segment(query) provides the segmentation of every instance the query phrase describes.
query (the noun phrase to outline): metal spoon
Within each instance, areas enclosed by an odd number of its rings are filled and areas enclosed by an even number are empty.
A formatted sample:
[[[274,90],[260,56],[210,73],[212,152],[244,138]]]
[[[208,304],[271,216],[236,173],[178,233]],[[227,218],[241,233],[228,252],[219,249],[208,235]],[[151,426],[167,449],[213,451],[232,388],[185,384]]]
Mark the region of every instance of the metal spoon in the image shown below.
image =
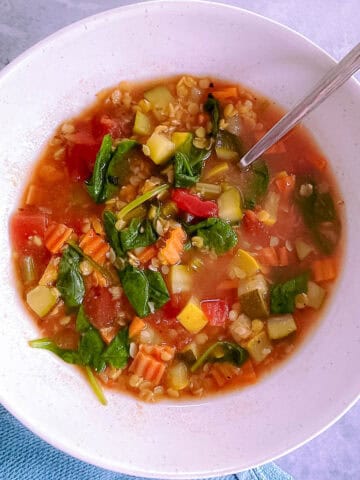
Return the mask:
[[[239,161],[239,166],[244,169],[251,164],[269,148],[278,141],[307,115],[335,91],[360,68],[360,42],[334,67],[324,76],[311,92],[270,129]]]

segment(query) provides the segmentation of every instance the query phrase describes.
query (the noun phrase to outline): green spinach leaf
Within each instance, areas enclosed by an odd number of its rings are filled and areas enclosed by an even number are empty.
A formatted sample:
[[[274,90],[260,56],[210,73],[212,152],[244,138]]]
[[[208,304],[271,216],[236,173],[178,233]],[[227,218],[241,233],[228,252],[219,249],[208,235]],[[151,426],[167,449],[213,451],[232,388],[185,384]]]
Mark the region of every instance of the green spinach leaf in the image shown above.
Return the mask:
[[[149,270],[141,270],[130,265],[127,265],[123,270],[119,271],[119,276],[125,293],[136,313],[140,317],[144,317],[152,313],[150,307],[149,303],[154,305],[154,309],[158,309],[168,301],[170,297],[165,283],[160,273]]]
[[[216,100],[212,94],[209,94],[207,100],[204,105],[204,110],[211,114],[212,128],[212,136],[215,137],[217,136],[219,130],[220,114],[220,105],[218,101],[219,100]]]
[[[272,286],[270,296],[270,307],[271,313],[282,314],[289,313],[293,313],[295,309],[295,298],[298,294],[307,292],[308,273],[304,273],[284,283],[276,284]]]
[[[191,372],[195,372],[199,368],[207,362],[229,362],[237,366],[241,366],[248,358],[248,352],[243,348],[237,344],[231,342],[223,341],[219,341],[210,346],[198,359],[191,367]]]
[[[128,228],[125,229],[120,232],[120,237],[122,250],[126,252],[126,251],[137,248],[141,247],[145,247],[152,244],[156,242],[158,237],[152,226],[152,223],[147,219],[141,221],[139,218],[133,218]]]
[[[205,160],[211,155],[211,150],[201,149],[194,147],[193,146],[188,154],[181,151],[176,153],[174,159],[174,187],[190,187],[199,181]]]
[[[104,197],[106,201],[116,195],[120,186],[124,185],[125,181],[129,175],[130,169],[129,152],[138,145],[138,142],[134,140],[126,140],[128,139],[120,141],[112,155],[107,169],[105,186],[104,187]]]
[[[104,187],[106,180],[106,176],[108,167],[111,159],[112,151],[112,140],[110,134],[104,136],[100,149],[97,155],[92,176],[86,183],[86,187],[88,192],[91,197],[96,203],[100,203],[105,201]]]
[[[267,191],[269,183],[269,173],[268,168],[265,162],[261,160],[257,160],[259,161],[254,162],[247,172],[245,172],[245,187],[243,191],[245,207],[247,209],[254,209],[258,202],[263,198]]]
[[[68,363],[75,364],[91,368],[98,372],[102,371],[109,365],[115,368],[122,368],[127,365],[129,357],[129,345],[128,328],[121,329],[107,347],[97,329],[92,326],[86,316],[82,306],[79,310],[76,321],[76,328],[80,333],[80,338],[79,345],[77,350],[64,349],[58,346],[50,339],[46,338],[30,341],[29,343],[31,347],[45,349],[52,352]]]
[[[87,331],[87,330],[92,327],[86,315],[83,305],[81,305],[78,311],[77,317],[76,320],[76,329],[79,333],[83,333]]]
[[[112,341],[106,349],[101,358],[109,365],[115,368],[123,368],[127,365],[129,356],[129,343],[128,328],[123,328]]]
[[[170,300],[170,296],[163,278],[160,272],[156,272],[151,270],[145,270],[145,275],[147,279],[149,286],[149,301],[153,303],[155,310],[159,309],[166,303]]]
[[[106,364],[102,356],[105,344],[100,335],[98,331],[94,328],[90,327],[87,331],[82,334],[79,345],[79,354],[80,364],[85,366],[89,366],[95,370],[95,371],[100,372],[104,370],[106,366]]]
[[[128,154],[138,143],[133,140],[122,140],[117,146],[114,153],[112,149],[112,137],[108,134],[104,136],[99,152],[97,155],[92,175],[90,179],[86,183],[87,190],[92,199],[97,203],[101,203],[114,196],[117,192],[120,185],[122,185],[129,171],[129,163]]]
[[[109,243],[118,257],[123,257],[124,253],[121,242],[120,233],[116,228],[115,225],[117,221],[116,215],[110,211],[105,211],[103,215],[103,220],[105,232]]]
[[[60,357],[64,362],[72,364],[80,364],[80,361],[78,351],[74,350],[67,349],[63,349],[57,346],[55,342],[48,338],[43,338],[29,341],[29,345],[33,348],[43,349],[48,350]]]
[[[205,246],[211,249],[214,249],[217,254],[222,254],[234,247],[237,243],[237,236],[231,225],[219,218],[209,218],[194,225],[185,227],[190,234],[194,234],[203,238]]]
[[[148,303],[149,301],[149,284],[147,279],[143,270],[138,269],[128,264],[123,270],[119,271],[119,276],[124,292],[136,313],[139,317],[146,317],[150,312]]]
[[[85,285],[79,269],[80,255],[69,245],[63,252],[62,257],[60,261],[58,278],[56,286],[60,293],[66,305],[71,308],[77,307],[82,303],[85,293]]]
[[[339,219],[337,215],[332,197],[329,192],[319,192],[318,185],[311,179],[299,179],[297,183],[295,198],[305,223],[309,229],[315,242],[320,250],[325,254],[331,254],[334,250],[339,240],[341,227]],[[311,185],[312,189],[311,195],[305,196],[300,194],[300,189],[303,184]]]

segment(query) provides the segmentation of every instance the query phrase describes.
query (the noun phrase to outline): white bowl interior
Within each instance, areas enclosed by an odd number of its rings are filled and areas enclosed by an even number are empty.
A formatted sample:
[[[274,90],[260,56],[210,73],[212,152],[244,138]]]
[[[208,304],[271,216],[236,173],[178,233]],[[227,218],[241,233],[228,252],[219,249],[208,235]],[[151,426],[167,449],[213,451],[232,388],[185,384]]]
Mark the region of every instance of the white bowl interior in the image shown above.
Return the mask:
[[[31,350],[26,343],[39,334],[19,300],[15,287],[7,228],[9,216],[16,206],[34,161],[56,126],[62,121],[93,101],[95,93],[122,80],[136,80],[187,72],[199,75],[211,74],[243,83],[273,99],[286,108],[294,104],[333,64],[332,60],[312,44],[290,30],[251,13],[217,4],[179,1],[140,4],[111,11],[77,23],[36,46],[7,68],[0,77],[0,137],[2,174],[0,178],[0,262],[3,280],[0,295],[3,314],[0,329],[1,400],[19,419],[40,436],[59,448],[86,461],[117,471],[150,477],[193,478],[229,473],[252,467],[282,454],[300,444],[323,429],[355,401],[360,389],[360,353],[360,328],[356,298],[360,285],[356,269],[360,262],[359,250],[360,234],[356,224],[359,208],[360,146],[358,140],[358,126],[360,122],[360,90],[355,81],[351,81],[308,118],[305,122],[328,157],[337,176],[346,205],[347,237],[344,267],[326,316],[300,349],[280,368],[255,386],[221,397],[186,404],[164,403],[148,405],[117,393],[106,392],[109,403],[105,409],[95,401],[83,378],[77,371],[46,352]]]

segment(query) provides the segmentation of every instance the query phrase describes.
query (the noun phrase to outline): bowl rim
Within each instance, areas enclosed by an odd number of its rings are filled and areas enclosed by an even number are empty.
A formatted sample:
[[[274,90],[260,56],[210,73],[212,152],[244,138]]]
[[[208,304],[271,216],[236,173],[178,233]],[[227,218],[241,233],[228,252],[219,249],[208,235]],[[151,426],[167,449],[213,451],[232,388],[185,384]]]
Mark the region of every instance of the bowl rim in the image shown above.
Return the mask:
[[[165,4],[170,5],[175,4],[200,4],[214,8],[240,11],[249,16],[256,17],[287,31],[307,43],[327,57],[334,65],[337,61],[328,52],[301,33],[277,21],[255,12],[235,5],[231,5],[217,1],[213,2],[208,0],[164,0],[149,0],[121,6],[104,10],[93,15],[87,16],[69,24],[37,42],[14,59],[0,71],[0,83],[10,75],[27,60],[44,46],[48,47],[62,37],[66,37],[69,33],[82,29],[85,23],[101,21],[114,13],[136,12],[144,8],[150,8]],[[5,393],[0,392],[0,400],[4,407],[29,430],[52,446],[75,458],[79,459],[93,465],[111,470],[110,463],[104,458],[102,464],[95,462],[80,449],[75,452],[65,444],[38,429],[36,425],[5,400]],[[355,405],[360,398],[360,391],[336,417],[302,441],[271,457],[259,462],[248,468],[254,468],[279,458],[292,452],[318,436],[333,425]],[[149,478],[195,478],[192,473],[174,472],[170,474],[166,472],[162,473],[155,471],[150,472],[137,470],[135,466],[131,468],[123,468],[122,473],[133,475],[145,475]],[[201,472],[201,476],[212,477],[234,473],[232,468],[228,469],[224,468],[222,470]],[[360,87],[360,82],[354,76],[349,81]],[[179,404],[173,405],[179,408]]]

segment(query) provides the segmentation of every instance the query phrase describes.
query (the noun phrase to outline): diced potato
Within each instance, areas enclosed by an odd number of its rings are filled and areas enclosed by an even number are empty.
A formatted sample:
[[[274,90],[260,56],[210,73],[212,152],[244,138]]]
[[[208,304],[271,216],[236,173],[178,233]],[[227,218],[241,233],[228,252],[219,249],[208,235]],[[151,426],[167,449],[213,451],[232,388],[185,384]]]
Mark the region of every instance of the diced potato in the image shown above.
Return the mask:
[[[283,338],[287,336],[296,331],[297,327],[293,317],[290,313],[285,315],[283,315],[269,318],[267,322],[267,328],[270,339],[275,339],[275,340]]]
[[[312,246],[300,239],[296,239],[295,242],[295,246],[297,255],[300,261],[307,257],[310,253],[314,251],[314,249]]]
[[[155,164],[159,165],[164,163],[168,161],[175,151],[175,144],[164,135],[159,133],[154,132],[148,139],[146,144],[149,148],[150,152],[150,157]]]
[[[170,388],[177,390],[181,390],[187,387],[189,380],[189,375],[187,366],[184,362],[180,362],[171,366],[168,371],[167,378],[168,383]]]
[[[174,102],[174,98],[168,88],[164,86],[157,86],[149,90],[144,93],[144,98],[149,101],[154,108],[163,109],[167,107],[170,103]]]
[[[232,266],[235,266],[239,268],[243,271],[245,275],[249,277],[255,275],[259,271],[260,267],[258,263],[252,255],[248,252],[240,248],[235,255],[232,261]]]
[[[136,112],[136,113],[134,125],[133,130],[134,133],[140,135],[150,135],[152,130],[152,125],[151,120],[149,116],[139,111]]]
[[[268,317],[269,316],[268,295],[268,286],[263,274],[257,274],[241,282],[238,291],[239,299],[243,313],[247,315],[252,319]]]
[[[46,316],[52,309],[56,304],[59,297],[59,291],[55,288],[51,288],[41,285],[39,285],[27,293],[26,299],[27,303],[32,310],[38,315],[42,317]]]
[[[249,338],[252,333],[252,323],[249,317],[242,313],[238,318],[231,323],[230,328],[230,332],[235,341],[240,344],[246,339]]]
[[[178,150],[187,142],[189,142],[189,146],[191,146],[191,142],[193,137],[192,133],[188,132],[174,132],[171,137],[171,141],[174,143],[176,151],[177,150]]]
[[[308,282],[307,299],[307,306],[317,309],[319,309],[321,306],[323,302],[326,295],[326,290],[314,282],[310,281]]]
[[[241,204],[241,200],[240,193],[238,189],[234,187],[230,187],[222,193],[219,197],[217,201],[218,207],[218,214],[221,219],[232,222],[237,222],[241,220],[243,215]]]
[[[177,318],[180,323],[191,333],[195,334],[201,331],[205,326],[208,322],[207,318],[201,309],[198,301],[196,298],[192,297],[182,311],[178,314]]]
[[[266,332],[262,331],[250,340],[248,342],[246,347],[248,352],[252,358],[256,363],[260,363],[262,361],[270,354],[272,350],[272,346]]]
[[[169,277],[170,281],[170,289],[172,294],[191,291],[192,285],[192,276],[188,269],[185,265],[174,265],[170,267]]]

